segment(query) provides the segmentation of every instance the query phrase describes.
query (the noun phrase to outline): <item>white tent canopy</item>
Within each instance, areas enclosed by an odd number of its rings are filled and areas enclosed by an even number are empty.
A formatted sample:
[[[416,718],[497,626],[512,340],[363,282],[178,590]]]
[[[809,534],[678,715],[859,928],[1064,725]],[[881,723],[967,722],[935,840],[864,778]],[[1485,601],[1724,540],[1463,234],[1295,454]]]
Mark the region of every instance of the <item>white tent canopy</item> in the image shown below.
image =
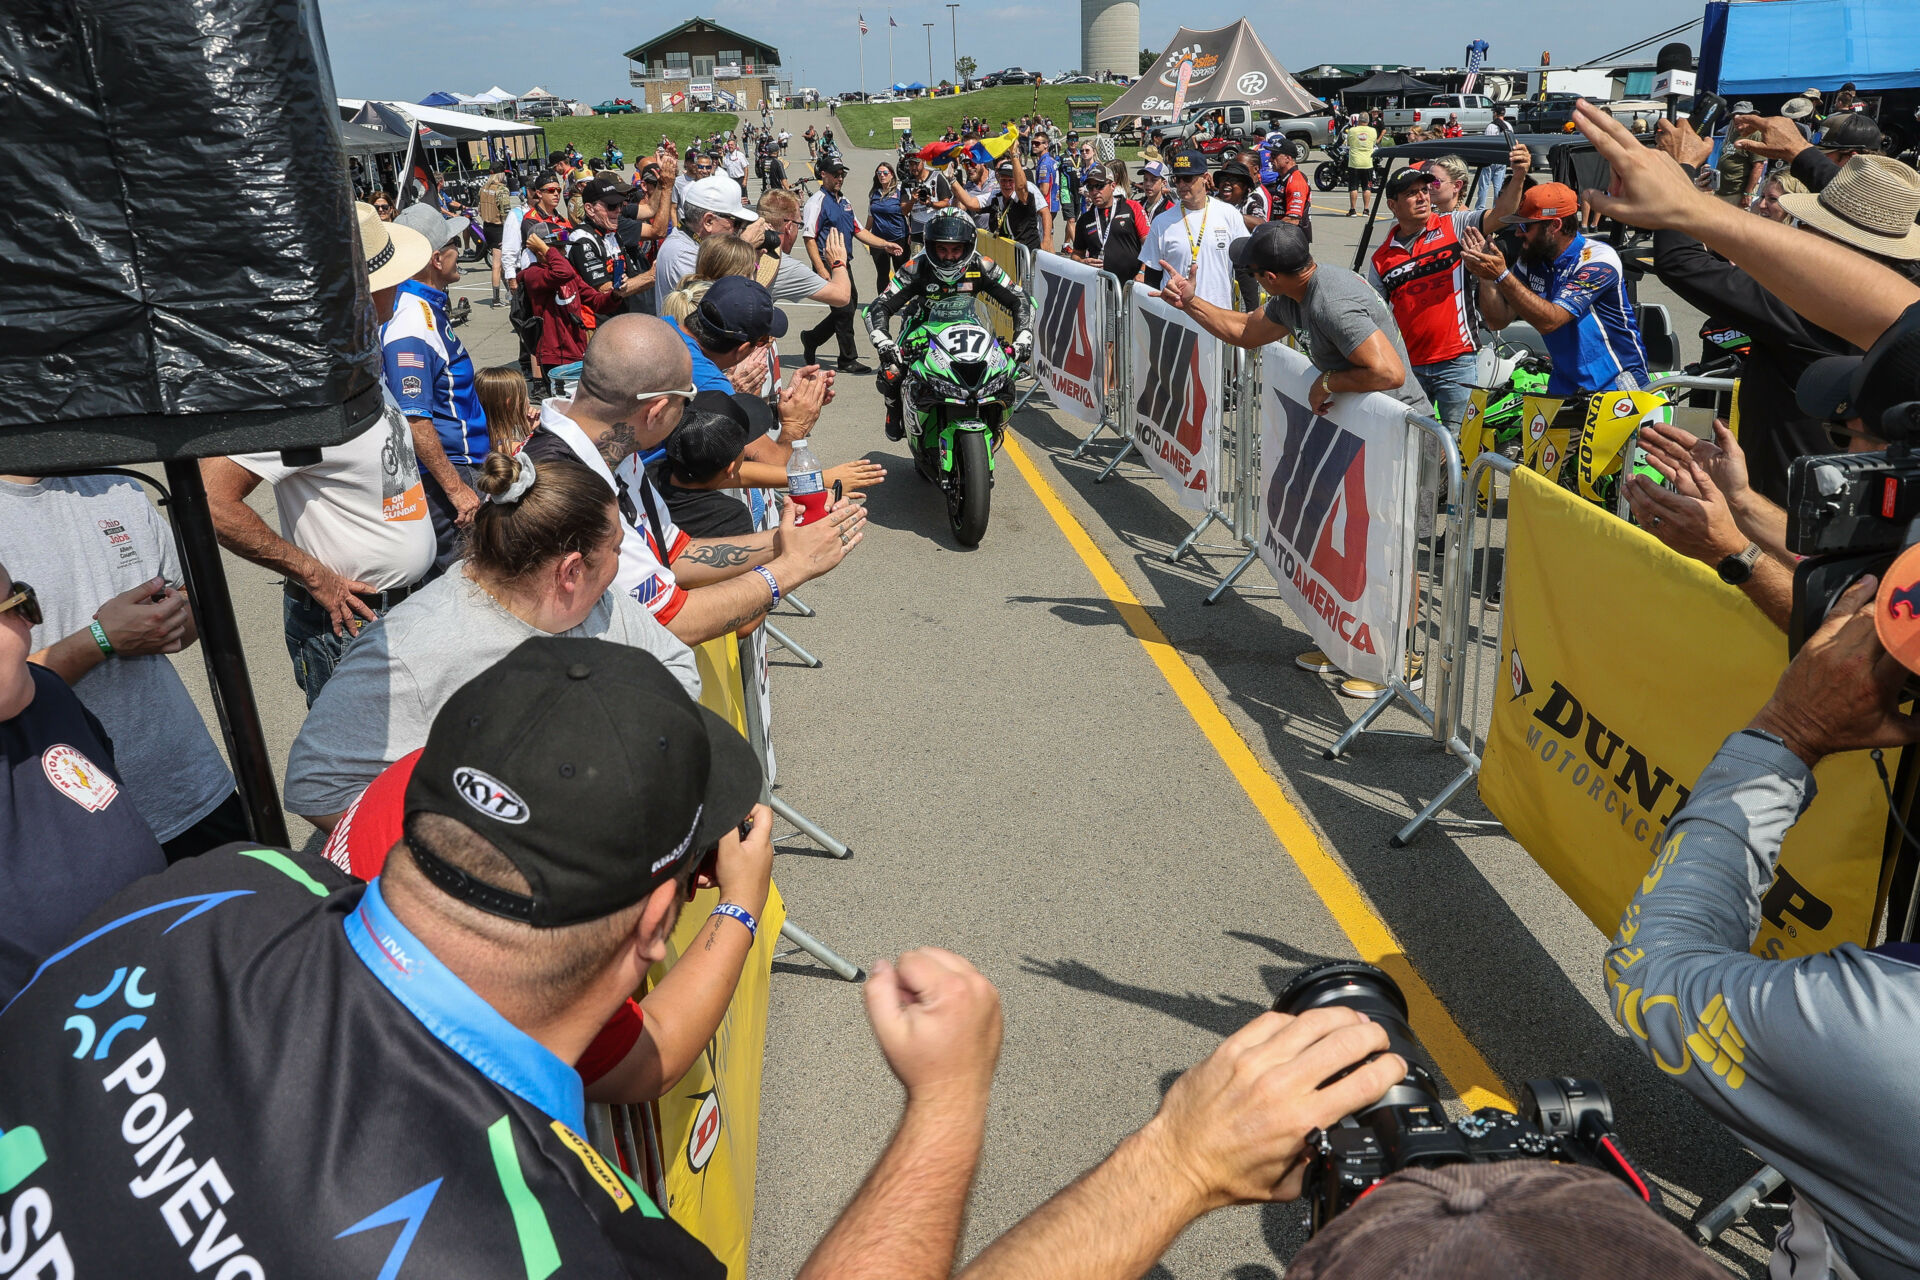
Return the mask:
[[[556,96],[536,85],[525,93],[518,96],[522,99],[549,99]]]
[[[508,135],[530,135],[542,132],[541,125],[492,118],[467,112],[427,107],[412,103],[386,101],[378,103],[421,125],[425,125],[454,138],[472,138]],[[368,100],[340,98],[339,103],[343,109],[355,115],[368,104]]]
[[[491,103],[501,103],[515,100],[515,95],[497,85],[476,96],[476,100]]]

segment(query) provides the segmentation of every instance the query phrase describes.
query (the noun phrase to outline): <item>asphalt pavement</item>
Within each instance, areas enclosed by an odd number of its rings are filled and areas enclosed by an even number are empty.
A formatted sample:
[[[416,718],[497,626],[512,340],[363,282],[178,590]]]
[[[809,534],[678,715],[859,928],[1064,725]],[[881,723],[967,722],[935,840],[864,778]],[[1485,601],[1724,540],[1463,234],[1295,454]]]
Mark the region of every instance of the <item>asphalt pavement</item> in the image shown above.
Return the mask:
[[[1194,522],[1137,466],[1095,487],[1099,459],[1070,460],[1080,424],[1043,406],[1022,412],[1013,432],[1035,480],[1002,452],[986,541],[969,551],[951,541],[941,496],[881,434],[882,406],[870,378],[845,377],[812,443],[825,464],[871,457],[890,473],[870,495],[868,537],[836,572],[800,592],[816,617],[779,616],[778,625],[825,663],[815,670],[776,650],[773,725],[782,797],[854,848],[845,862],[786,838],[774,872],[795,921],[859,963],[931,943],[965,954],[1000,988],[1007,1027],[989,1132],[963,1249],[972,1254],[1087,1168],[1149,1117],[1174,1078],[1257,1012],[1306,964],[1360,955],[1366,929],[1380,924],[1511,1098],[1529,1076],[1577,1074],[1606,1084],[1624,1140],[1682,1217],[1729,1192],[1759,1164],[1628,1044],[1607,1015],[1600,978],[1605,939],[1502,831],[1441,824],[1399,850],[1387,838],[1458,770],[1452,758],[1418,737],[1370,737],[1337,762],[1322,750],[1364,707],[1289,661],[1309,644],[1301,625],[1270,594],[1243,590],[1206,609],[1199,601],[1238,555],[1223,536],[1177,567],[1164,558]],[[776,963],[767,1045],[752,1276],[791,1276],[884,1147],[901,1098],[867,1030],[858,990],[799,955]],[[1306,1238],[1302,1206],[1226,1209],[1194,1224],[1150,1275],[1254,1280],[1278,1275]],[[280,768],[304,710],[281,639],[279,588],[268,573],[227,559],[267,735]],[[463,334],[480,365],[512,362],[512,339],[480,273],[458,288],[476,304]],[[1339,192],[1316,202],[1315,245],[1322,262],[1349,262],[1361,225]],[[1732,1271],[1759,1276],[1776,1220],[1733,1231],[1714,1252]],[[875,152],[849,151],[849,191],[861,213]],[[820,308],[801,305],[781,352],[791,359]],[[1669,302],[1683,335],[1699,320],[1652,284],[1642,296]],[[872,265],[862,252],[853,267],[862,299],[873,295]],[[1138,637],[1156,627],[1175,651],[1157,656]],[[1383,726],[1413,730],[1412,716],[1390,709]],[[197,697],[206,683],[189,653],[183,660]],[[788,115],[796,137],[823,112]],[[1455,812],[1488,817],[1469,795]],[[1242,585],[1272,586],[1259,566]]]

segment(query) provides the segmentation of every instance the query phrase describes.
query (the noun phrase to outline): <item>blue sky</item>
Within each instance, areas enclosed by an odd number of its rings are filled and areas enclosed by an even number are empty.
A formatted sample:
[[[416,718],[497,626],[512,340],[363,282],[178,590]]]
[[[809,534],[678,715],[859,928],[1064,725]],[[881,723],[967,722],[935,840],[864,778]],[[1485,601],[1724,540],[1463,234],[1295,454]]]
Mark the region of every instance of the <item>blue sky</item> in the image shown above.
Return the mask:
[[[320,0],[338,92],[344,96],[415,100],[439,89],[475,94],[497,83],[516,94],[537,83],[560,95],[588,101],[636,96],[627,86],[623,51],[697,14],[774,45],[794,83],[831,93],[860,87],[856,16],[863,13],[872,33],[864,40],[866,88],[873,91],[888,83],[887,5],[866,0],[807,0],[797,5],[698,0],[699,8],[604,3],[600,0],[459,0],[412,0]],[[1180,25],[1217,28],[1246,15],[1276,58],[1291,69],[1327,62],[1393,62],[1434,66],[1459,64],[1468,39],[1488,38],[1493,62],[1505,66],[1536,66],[1544,49],[1560,64],[1596,56],[1699,14],[1698,0],[1679,7],[1654,0],[1495,6],[1468,0],[1383,0],[1371,5],[1304,3],[1247,8],[1201,0],[1185,5],[1143,0],[1142,45],[1163,48]],[[958,11],[960,54],[973,56],[984,71],[1015,63],[1050,76],[1078,64],[1079,18],[1077,5],[968,0]],[[950,74],[953,52],[948,10],[939,2],[894,4],[893,71],[898,81],[927,78],[927,22],[932,22],[934,79]]]

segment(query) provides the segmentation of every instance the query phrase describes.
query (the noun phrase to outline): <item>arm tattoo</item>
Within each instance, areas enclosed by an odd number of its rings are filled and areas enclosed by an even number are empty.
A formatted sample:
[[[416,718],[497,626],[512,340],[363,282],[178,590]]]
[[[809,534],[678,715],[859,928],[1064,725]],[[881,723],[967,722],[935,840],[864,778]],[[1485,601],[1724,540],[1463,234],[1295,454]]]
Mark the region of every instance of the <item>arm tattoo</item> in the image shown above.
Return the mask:
[[[714,543],[691,547],[683,553],[683,558],[693,563],[719,567],[734,567],[748,564],[756,548],[744,545],[725,543]]]

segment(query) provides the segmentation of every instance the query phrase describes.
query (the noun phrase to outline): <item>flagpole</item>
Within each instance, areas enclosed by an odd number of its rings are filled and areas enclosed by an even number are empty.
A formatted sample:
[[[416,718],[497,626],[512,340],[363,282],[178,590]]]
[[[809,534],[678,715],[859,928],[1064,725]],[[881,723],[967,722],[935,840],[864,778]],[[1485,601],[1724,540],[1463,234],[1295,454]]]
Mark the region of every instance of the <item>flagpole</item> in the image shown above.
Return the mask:
[[[862,30],[859,38],[860,86],[863,103],[867,97],[864,75],[864,41],[866,32]]]
[[[888,22],[889,90],[891,94],[891,86],[897,82],[894,71],[893,50],[893,40],[894,22],[891,16],[891,9],[888,5]]]

